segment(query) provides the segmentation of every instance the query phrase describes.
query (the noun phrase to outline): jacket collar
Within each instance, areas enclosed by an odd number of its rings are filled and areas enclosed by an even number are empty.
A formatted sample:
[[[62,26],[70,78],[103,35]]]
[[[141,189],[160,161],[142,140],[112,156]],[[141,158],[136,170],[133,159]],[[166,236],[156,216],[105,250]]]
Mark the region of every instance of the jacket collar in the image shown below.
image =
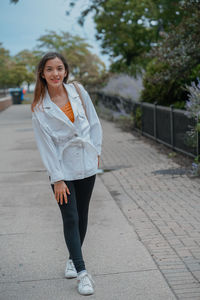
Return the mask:
[[[78,110],[76,98],[79,97],[79,96],[76,90],[73,85],[74,84],[63,84],[68,94],[68,97],[73,111],[74,117],[74,123],[72,123],[68,117],[65,114],[51,99],[48,92],[48,90],[46,87],[43,103],[44,110],[47,114],[52,115],[56,118],[60,120],[68,125],[72,128],[75,129],[75,125],[74,124],[76,120],[78,114]]]

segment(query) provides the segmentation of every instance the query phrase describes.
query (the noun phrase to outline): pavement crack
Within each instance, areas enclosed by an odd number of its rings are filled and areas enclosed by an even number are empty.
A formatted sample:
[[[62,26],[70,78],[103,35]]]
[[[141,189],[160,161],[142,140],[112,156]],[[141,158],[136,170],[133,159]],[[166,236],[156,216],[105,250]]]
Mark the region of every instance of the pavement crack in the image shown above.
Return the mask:
[[[139,273],[146,272],[159,271],[156,268],[154,269],[146,269],[142,270],[124,271],[118,272],[100,273],[93,273],[94,278],[95,277],[108,275],[117,275],[124,274]],[[8,281],[1,281],[0,284],[11,283],[16,283],[16,284],[32,282],[42,281],[57,280],[65,280],[68,278],[62,277],[54,277],[50,278],[46,278],[34,279],[26,280]]]

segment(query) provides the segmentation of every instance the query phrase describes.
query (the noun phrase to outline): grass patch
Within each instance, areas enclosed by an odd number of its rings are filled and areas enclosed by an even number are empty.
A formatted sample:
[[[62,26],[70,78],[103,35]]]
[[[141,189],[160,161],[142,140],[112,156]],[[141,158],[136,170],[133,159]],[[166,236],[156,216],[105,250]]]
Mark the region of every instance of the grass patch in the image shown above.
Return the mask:
[[[117,117],[116,118],[115,116],[113,121],[116,123],[117,127],[120,127],[122,130],[127,131],[131,131],[132,133],[134,126],[134,117],[130,115],[124,116],[126,115],[121,115]]]

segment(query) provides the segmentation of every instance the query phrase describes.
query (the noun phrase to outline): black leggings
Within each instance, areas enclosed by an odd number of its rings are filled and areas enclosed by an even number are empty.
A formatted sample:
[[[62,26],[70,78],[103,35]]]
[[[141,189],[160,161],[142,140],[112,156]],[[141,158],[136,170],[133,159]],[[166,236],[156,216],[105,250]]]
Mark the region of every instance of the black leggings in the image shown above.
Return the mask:
[[[66,184],[71,194],[67,194],[68,203],[66,204],[63,198],[63,204],[58,203],[61,211],[63,222],[63,228],[65,240],[70,256],[68,257],[72,259],[76,269],[78,273],[79,272],[85,269],[85,264],[83,259],[81,247],[83,243],[87,230],[88,218],[89,204],[95,182],[96,174],[86,178],[69,181],[65,181]],[[52,189],[54,193],[54,184],[51,184]]]

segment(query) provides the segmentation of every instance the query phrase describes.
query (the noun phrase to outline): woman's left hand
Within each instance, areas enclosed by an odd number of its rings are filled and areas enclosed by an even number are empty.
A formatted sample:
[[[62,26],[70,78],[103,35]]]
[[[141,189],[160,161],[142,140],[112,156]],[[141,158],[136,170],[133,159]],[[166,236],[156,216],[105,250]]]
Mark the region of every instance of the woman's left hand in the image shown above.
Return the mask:
[[[99,167],[100,159],[100,155],[98,155],[98,169]]]

